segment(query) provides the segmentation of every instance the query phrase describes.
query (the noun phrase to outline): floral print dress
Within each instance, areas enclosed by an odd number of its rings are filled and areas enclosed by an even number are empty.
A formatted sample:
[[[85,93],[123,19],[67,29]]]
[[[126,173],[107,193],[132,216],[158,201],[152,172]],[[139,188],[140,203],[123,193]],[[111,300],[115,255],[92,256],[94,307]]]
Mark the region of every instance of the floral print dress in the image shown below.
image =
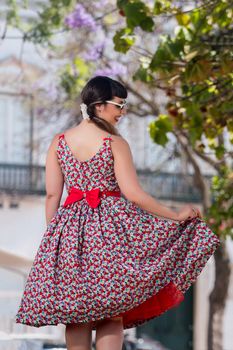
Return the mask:
[[[84,195],[60,205],[55,214],[46,228],[27,279],[19,308],[15,318],[15,322],[37,327],[48,325],[92,322],[92,329],[96,329],[96,321],[122,315],[124,329],[137,326],[159,315],[182,302],[185,293],[201,272],[205,265],[220,243],[219,239],[210,229],[202,219],[196,218],[180,222],[174,222],[154,216],[131,202],[121,195],[113,196],[110,192],[121,193],[114,172],[114,162],[111,146],[111,135],[105,138],[99,151],[88,161],[78,161],[72,153],[63,134],[60,134],[57,150],[57,155],[64,177],[67,193],[74,189]],[[96,191],[107,191],[111,194],[102,196],[97,202]]]

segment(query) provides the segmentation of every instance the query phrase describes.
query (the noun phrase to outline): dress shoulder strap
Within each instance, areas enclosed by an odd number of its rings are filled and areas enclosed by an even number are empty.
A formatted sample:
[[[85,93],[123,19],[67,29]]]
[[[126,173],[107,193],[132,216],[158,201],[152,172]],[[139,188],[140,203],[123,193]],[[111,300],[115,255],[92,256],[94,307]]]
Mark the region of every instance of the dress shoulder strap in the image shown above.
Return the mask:
[[[56,149],[57,153],[60,153],[62,151],[63,147],[62,143],[62,139],[64,139],[64,133],[60,133],[62,134],[58,134],[58,141]]]
[[[111,140],[112,141],[111,135],[112,136],[110,132],[107,136],[108,137],[104,137],[103,140]]]

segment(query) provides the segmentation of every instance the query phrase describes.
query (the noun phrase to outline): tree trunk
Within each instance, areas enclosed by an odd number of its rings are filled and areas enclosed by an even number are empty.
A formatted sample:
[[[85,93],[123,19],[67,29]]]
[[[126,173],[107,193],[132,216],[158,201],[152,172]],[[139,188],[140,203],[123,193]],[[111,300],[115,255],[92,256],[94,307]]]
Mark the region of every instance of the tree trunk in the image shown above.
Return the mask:
[[[222,240],[220,245],[214,254],[215,262],[215,282],[214,287],[209,297],[209,310],[208,333],[208,350],[223,350],[223,320],[225,307],[228,294],[228,290],[231,270],[230,265],[230,261],[226,246],[226,242]]]
[[[215,262],[215,278],[214,287],[209,297],[209,308],[208,331],[208,350],[223,350],[223,320],[226,302],[227,298],[230,279],[231,270],[230,261],[226,246],[226,241],[222,240],[220,245],[214,254]],[[182,135],[176,134],[177,139],[180,144],[185,152],[189,161],[192,165],[195,173],[196,184],[203,196],[202,202],[205,215],[207,210],[209,206],[211,201],[210,194],[207,183],[205,182],[203,174],[201,172],[200,167],[196,160],[193,156],[192,152],[187,143],[185,143],[181,136]]]

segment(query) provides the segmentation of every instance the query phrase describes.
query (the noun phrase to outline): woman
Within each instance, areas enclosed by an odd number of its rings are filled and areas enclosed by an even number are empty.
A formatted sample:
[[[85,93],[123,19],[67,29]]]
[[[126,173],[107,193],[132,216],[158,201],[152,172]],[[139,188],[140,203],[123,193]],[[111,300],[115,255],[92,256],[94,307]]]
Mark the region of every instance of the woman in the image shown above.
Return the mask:
[[[125,115],[127,92],[124,86],[116,81],[104,76],[97,76],[90,80],[81,92],[82,102],[81,107],[83,119],[80,124],[54,137],[49,148],[46,163],[46,213],[47,227],[38,250],[26,284],[20,307],[16,316],[16,322],[37,327],[61,323],[66,325],[65,337],[68,350],[91,350],[91,330],[96,329],[96,350],[121,350],[123,341],[123,329],[135,327],[157,316],[180,303],[184,298],[184,294],[196,279],[219,244],[219,240],[202,219],[198,209],[188,205],[176,212],[163,205],[143,190],[138,181],[129,145],[119,134],[115,126],[119,119]],[[64,182],[68,195],[64,203],[60,205]]]

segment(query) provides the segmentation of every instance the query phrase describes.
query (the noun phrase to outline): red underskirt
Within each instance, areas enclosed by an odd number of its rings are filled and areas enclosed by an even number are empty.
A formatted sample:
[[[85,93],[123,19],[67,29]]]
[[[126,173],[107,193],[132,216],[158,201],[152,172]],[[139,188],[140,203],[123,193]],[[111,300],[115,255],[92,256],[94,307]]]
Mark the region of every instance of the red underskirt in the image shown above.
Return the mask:
[[[153,318],[160,315],[169,309],[176,306],[184,300],[184,296],[182,292],[178,289],[174,283],[171,282],[167,285],[156,294],[138,306],[119,315],[117,315],[123,317],[123,321],[124,325],[128,324],[132,324],[136,321],[145,321]]]

